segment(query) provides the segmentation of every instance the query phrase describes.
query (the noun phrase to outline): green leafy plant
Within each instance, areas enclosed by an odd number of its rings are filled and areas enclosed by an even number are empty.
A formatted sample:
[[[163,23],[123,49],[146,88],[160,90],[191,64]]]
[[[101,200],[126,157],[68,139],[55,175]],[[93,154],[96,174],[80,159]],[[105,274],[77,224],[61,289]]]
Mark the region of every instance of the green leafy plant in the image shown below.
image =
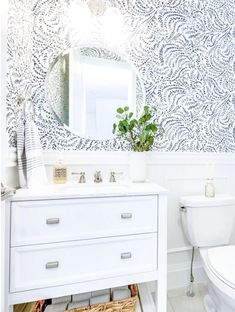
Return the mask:
[[[119,119],[119,122],[113,124],[113,134],[117,134],[118,136],[123,138],[129,142],[133,151],[140,152],[149,151],[153,145],[155,140],[158,129],[158,125],[153,122],[153,113],[149,107],[145,105],[143,112],[140,117],[136,119],[133,112],[129,112],[129,107],[125,106],[124,108],[118,108],[116,117]]]

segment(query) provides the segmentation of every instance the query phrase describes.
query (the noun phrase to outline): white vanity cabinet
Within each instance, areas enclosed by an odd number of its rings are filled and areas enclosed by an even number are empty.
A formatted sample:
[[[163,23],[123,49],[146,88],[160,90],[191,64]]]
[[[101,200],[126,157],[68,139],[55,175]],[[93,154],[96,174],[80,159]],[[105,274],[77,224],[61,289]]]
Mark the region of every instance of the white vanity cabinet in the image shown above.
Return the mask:
[[[5,218],[5,293],[6,311],[11,311],[14,304],[50,298],[136,283],[155,281],[157,286],[156,299],[158,312],[166,312],[166,218],[166,191],[157,185],[148,183],[143,185],[135,184],[119,190],[114,188],[105,192],[101,189],[85,194],[82,189],[76,192],[56,194],[52,191],[46,190],[35,193],[30,190],[19,190],[6,206]]]

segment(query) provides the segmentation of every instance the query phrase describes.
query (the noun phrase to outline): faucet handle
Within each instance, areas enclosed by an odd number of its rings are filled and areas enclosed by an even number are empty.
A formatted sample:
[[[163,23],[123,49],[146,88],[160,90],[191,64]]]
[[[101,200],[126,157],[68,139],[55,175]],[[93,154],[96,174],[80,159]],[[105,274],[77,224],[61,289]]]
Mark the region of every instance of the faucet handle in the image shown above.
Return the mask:
[[[86,181],[85,172],[80,172],[80,176],[79,183],[86,183]]]
[[[116,175],[123,175],[123,172],[117,172],[111,171],[110,173],[110,177],[109,182],[112,183],[116,182]]]
[[[80,175],[80,177],[78,183],[86,183],[86,181],[85,172],[73,172],[70,174],[75,175]]]

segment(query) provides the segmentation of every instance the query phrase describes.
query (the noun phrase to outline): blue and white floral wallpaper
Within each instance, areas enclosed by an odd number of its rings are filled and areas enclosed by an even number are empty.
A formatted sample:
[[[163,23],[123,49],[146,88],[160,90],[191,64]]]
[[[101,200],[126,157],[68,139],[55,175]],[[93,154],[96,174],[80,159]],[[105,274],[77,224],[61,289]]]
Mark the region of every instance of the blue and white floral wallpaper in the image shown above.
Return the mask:
[[[156,119],[161,125],[164,131],[155,144],[154,150],[162,151],[217,152],[235,152],[235,0],[114,0],[112,1],[121,11],[125,22],[122,43],[115,49],[130,60],[138,70],[143,79],[146,95],[146,103],[155,109]],[[21,111],[16,102],[17,94],[29,94],[35,107],[37,124],[40,132],[43,149],[90,150],[124,150],[129,148],[124,142],[115,140],[98,141],[81,138],[65,129],[52,111],[45,98],[45,79],[49,67],[59,53],[70,47],[87,44],[105,43],[100,32],[94,31],[88,34],[82,35],[82,30],[68,32],[66,13],[68,0],[11,0],[9,16],[8,49],[8,117],[8,129],[10,146],[15,146],[15,129]]]

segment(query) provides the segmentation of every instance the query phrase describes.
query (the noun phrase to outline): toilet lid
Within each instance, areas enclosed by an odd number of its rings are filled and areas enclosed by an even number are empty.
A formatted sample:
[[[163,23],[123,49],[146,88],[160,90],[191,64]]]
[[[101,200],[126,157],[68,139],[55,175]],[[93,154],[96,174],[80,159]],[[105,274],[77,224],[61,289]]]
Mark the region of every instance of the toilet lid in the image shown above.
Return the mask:
[[[229,246],[217,247],[208,249],[208,258],[210,266],[220,279],[221,278],[226,283],[232,287],[235,288],[235,245],[231,245]]]

